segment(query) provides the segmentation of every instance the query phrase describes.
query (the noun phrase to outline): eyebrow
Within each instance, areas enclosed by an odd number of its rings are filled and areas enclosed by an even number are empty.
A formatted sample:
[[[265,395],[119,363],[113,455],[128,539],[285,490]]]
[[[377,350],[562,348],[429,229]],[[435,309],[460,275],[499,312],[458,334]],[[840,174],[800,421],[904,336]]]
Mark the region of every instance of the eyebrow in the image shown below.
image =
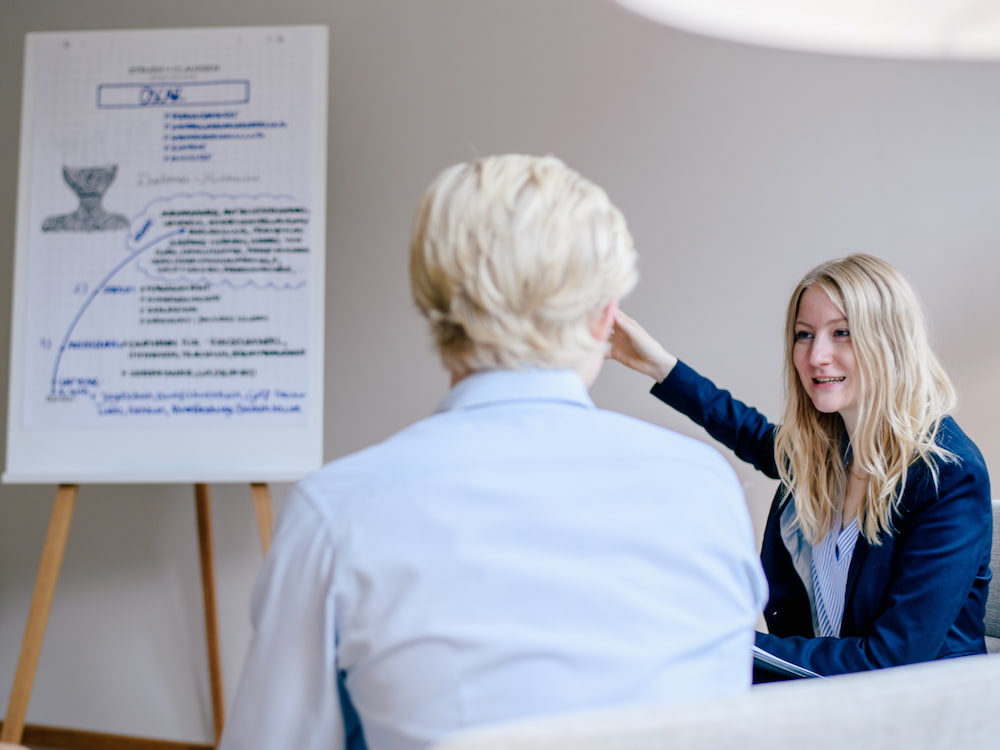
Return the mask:
[[[839,318],[824,321],[821,325],[848,324],[849,321],[844,316]],[[803,321],[797,319],[795,322],[795,326],[801,326],[809,328],[813,328],[813,326]]]

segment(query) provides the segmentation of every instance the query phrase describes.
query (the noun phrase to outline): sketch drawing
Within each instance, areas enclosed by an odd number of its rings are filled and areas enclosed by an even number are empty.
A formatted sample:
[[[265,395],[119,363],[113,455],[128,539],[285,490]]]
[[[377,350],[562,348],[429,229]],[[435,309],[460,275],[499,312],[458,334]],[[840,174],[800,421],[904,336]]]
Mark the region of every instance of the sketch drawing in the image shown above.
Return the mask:
[[[65,231],[84,232],[105,231],[123,229],[130,225],[126,216],[106,212],[102,205],[103,196],[115,178],[117,171],[117,165],[84,167],[63,167],[64,180],[79,198],[80,206],[70,214],[51,216],[45,219],[41,229],[46,232]]]

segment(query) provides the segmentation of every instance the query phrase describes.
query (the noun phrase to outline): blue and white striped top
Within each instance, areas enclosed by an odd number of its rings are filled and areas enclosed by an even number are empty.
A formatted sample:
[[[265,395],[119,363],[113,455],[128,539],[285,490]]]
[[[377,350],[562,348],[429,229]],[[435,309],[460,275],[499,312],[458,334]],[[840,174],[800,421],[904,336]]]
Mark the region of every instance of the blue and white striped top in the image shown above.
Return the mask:
[[[843,615],[848,572],[858,537],[858,524],[856,516],[851,522],[842,528],[838,534],[831,530],[820,542],[813,547],[811,569],[817,620],[817,636],[826,636],[839,637]]]

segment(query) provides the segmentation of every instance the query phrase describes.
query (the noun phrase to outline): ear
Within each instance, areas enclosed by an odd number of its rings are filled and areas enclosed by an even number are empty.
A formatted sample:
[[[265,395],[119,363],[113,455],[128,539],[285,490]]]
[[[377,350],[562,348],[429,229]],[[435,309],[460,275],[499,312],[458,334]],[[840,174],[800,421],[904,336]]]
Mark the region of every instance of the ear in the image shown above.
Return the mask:
[[[589,325],[589,329],[591,333],[597,341],[604,342],[608,341],[615,322],[618,309],[619,302],[617,299],[611,301],[598,312],[592,316]]]

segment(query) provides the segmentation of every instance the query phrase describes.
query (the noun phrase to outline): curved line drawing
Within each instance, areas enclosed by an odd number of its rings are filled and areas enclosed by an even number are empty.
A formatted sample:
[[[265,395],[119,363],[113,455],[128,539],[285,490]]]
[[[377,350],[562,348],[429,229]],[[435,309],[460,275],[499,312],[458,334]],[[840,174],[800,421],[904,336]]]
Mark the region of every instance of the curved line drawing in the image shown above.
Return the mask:
[[[185,226],[172,229],[136,248],[133,243],[143,239],[154,223],[148,218],[138,230],[130,233],[125,245],[128,255],[110,270],[91,292],[72,319],[58,348],[53,366],[50,384],[50,395],[60,395],[57,386],[62,357],[66,350],[74,330],[89,306],[104,289],[117,273],[144,253],[163,242],[186,232]],[[240,285],[226,279],[212,281],[205,277],[194,279],[181,275],[154,275],[137,263],[136,270],[148,279],[161,280],[169,279],[183,283],[225,287],[236,290],[247,289],[281,291],[295,291],[308,285],[308,280],[280,285],[273,282],[262,283],[249,280]],[[249,194],[211,193],[202,191],[191,193],[178,193],[168,196],[159,196],[150,201],[144,208],[133,215],[130,226],[149,214],[151,207],[158,203],[166,203],[181,198],[244,200],[257,200],[261,199],[294,201],[294,196],[283,194],[271,194],[267,193]],[[307,216],[312,212],[306,211]]]
[[[68,344],[73,331],[85,311],[97,296],[117,273],[134,259],[160,242],[173,236],[184,233],[184,228],[178,228],[152,241],[138,250],[134,251],[113,268],[95,287],[81,306],[72,320],[58,349],[55,359],[50,385],[50,395],[57,395],[56,385],[62,356]]]

